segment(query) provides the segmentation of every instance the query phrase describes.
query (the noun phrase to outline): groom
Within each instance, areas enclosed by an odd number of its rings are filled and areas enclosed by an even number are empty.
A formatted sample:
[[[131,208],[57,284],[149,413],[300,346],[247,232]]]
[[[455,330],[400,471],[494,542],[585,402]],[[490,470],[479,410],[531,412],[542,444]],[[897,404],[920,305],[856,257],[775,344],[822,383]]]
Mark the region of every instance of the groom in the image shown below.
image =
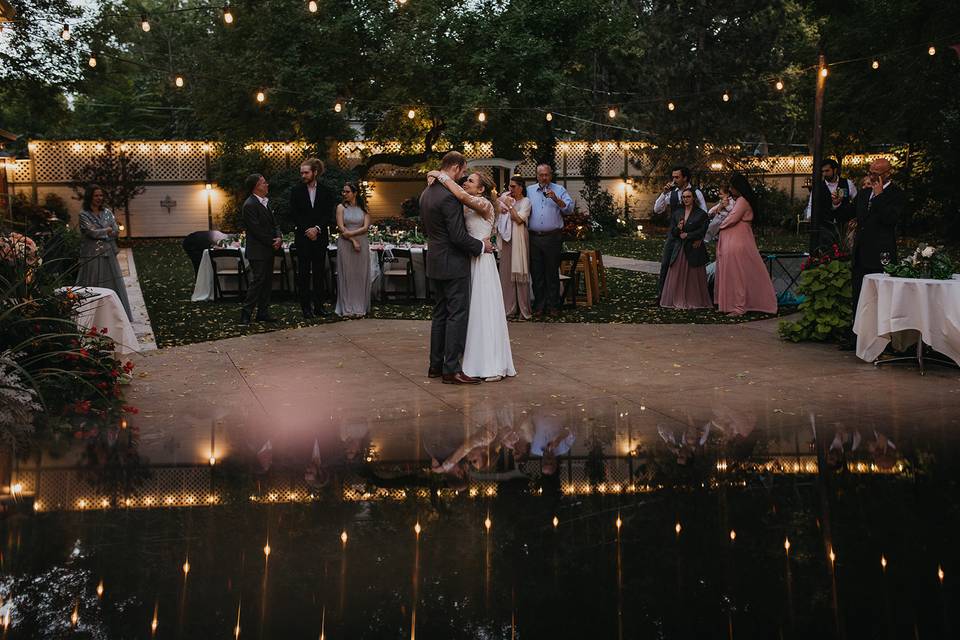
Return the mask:
[[[463,207],[454,195],[439,182],[447,179],[458,180],[465,174],[467,159],[461,154],[452,150],[443,157],[440,168],[441,179],[428,186],[420,196],[421,222],[428,238],[426,266],[427,276],[434,286],[436,298],[432,316],[430,358],[428,376],[432,378],[441,377],[444,384],[477,384],[481,380],[465,375],[461,370],[460,360],[465,346],[470,298],[470,257],[493,251],[493,246],[487,238],[482,241],[469,236],[464,222]]]

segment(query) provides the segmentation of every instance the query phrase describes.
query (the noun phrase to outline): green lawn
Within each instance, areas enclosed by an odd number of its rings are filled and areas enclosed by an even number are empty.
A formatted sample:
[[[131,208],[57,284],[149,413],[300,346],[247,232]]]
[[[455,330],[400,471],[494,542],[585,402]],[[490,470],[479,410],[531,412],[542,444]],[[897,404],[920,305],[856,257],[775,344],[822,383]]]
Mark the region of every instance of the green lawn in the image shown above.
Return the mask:
[[[190,302],[194,281],[193,269],[178,240],[142,240],[133,242],[133,250],[142,289],[158,346],[163,347],[215,340],[266,331],[341,321],[333,316],[325,320],[306,321],[302,319],[298,300],[275,294],[271,312],[280,321],[271,326],[254,323],[246,328],[237,324],[240,309],[237,301]],[[662,309],[655,304],[656,276],[608,268],[609,296],[591,308],[580,307],[568,310],[554,322],[639,323],[734,323],[765,317],[761,314],[749,314],[743,318],[731,319],[715,311],[679,311]],[[368,317],[390,319],[430,319],[430,307],[425,304],[374,303]],[[629,248],[629,241],[617,240],[617,247]],[[649,251],[634,248],[634,256]],[[645,246],[658,240],[649,240],[638,244]]]
[[[649,227],[645,226],[646,239],[639,239],[635,236],[605,237],[580,241],[569,241],[564,244],[568,249],[577,250],[586,248],[599,250],[602,254],[654,261],[660,260],[666,232],[664,228]],[[808,236],[802,234],[798,236],[794,233],[780,229],[772,229],[764,232],[759,238],[758,244],[762,253],[807,251]]]

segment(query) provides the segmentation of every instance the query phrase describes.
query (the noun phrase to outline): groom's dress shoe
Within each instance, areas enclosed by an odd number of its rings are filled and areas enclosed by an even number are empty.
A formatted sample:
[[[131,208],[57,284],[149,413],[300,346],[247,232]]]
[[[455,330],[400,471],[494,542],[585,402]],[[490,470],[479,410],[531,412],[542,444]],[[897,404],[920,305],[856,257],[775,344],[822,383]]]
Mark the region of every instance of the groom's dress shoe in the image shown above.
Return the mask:
[[[251,314],[242,310],[240,319],[239,324],[245,326],[250,325],[251,321]]]
[[[442,376],[442,370],[438,369],[436,369],[430,368],[432,369],[428,369],[428,378],[437,378]]]
[[[458,372],[453,374],[443,374],[442,381],[445,384],[479,384],[481,381],[477,378],[470,377],[461,372]]]

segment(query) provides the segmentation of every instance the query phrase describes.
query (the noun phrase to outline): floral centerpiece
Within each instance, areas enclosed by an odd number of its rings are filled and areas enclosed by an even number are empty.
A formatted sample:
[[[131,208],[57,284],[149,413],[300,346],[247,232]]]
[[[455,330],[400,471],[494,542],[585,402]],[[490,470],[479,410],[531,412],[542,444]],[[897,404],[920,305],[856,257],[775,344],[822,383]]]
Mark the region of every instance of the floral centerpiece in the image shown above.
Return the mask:
[[[23,271],[26,284],[32,283],[35,269],[39,267],[42,263],[38,248],[33,239],[16,232],[12,232],[8,235],[0,235],[0,262],[10,267],[18,268]]]
[[[936,247],[921,242],[912,254],[895,263],[887,264],[884,271],[893,277],[912,278],[919,278],[943,280],[951,279],[955,269],[955,265],[948,255],[943,251],[942,247]]]

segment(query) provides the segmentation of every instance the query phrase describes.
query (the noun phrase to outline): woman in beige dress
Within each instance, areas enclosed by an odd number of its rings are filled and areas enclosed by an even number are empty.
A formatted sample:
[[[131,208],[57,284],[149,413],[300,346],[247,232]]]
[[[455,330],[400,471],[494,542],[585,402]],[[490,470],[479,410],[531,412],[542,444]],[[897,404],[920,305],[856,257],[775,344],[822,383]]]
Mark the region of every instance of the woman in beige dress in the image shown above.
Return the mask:
[[[519,176],[513,176],[510,181],[508,192],[500,198],[500,213],[497,223],[498,249],[500,260],[499,272],[506,317],[520,316],[527,321],[532,315],[529,297],[529,248],[527,224],[531,210],[530,200],[525,196],[525,180]]]
[[[371,271],[368,232],[370,217],[363,202],[356,184],[347,182],[342,189],[343,202],[336,209],[336,222],[340,235],[337,241],[337,276],[338,294],[335,312],[341,317],[356,318],[365,316],[369,309],[371,293]]]

